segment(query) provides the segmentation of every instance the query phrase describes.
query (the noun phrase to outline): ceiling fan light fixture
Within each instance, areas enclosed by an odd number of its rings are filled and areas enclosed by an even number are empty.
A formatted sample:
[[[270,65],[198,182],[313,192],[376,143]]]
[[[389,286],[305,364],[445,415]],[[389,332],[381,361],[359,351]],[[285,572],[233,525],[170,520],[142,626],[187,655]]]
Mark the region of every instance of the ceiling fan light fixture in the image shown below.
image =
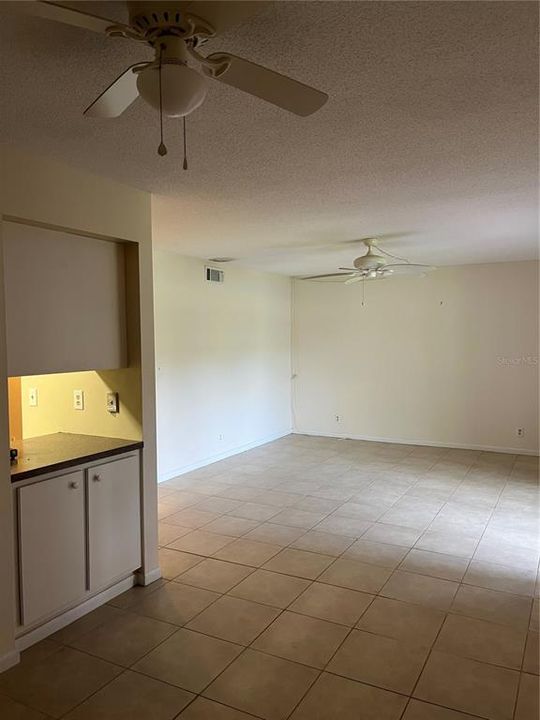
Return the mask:
[[[376,270],[383,267],[387,264],[387,260],[383,256],[368,252],[367,254],[358,258],[354,259],[353,265],[357,270],[364,271]]]
[[[161,68],[162,78],[162,92],[163,114],[169,117],[182,117],[188,115],[201,105],[207,95],[207,80],[199,73],[182,62],[170,62],[164,61]],[[159,83],[159,65],[153,64],[140,71],[137,78],[137,88],[140,95],[149,105],[159,111],[160,106]]]

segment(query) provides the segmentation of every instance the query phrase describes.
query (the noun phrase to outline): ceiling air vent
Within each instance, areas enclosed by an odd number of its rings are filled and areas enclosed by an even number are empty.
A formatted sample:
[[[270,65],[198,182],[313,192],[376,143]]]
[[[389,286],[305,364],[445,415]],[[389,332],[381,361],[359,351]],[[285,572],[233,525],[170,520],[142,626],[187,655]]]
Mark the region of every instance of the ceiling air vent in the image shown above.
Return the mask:
[[[207,281],[212,282],[223,283],[224,279],[224,272],[225,271],[206,266],[208,267],[205,268],[206,278]]]

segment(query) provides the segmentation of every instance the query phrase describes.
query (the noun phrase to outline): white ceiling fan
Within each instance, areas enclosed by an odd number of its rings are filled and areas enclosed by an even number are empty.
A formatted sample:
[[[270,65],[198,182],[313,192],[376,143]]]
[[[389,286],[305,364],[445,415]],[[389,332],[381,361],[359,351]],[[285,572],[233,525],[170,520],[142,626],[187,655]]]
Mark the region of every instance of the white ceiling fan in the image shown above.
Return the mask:
[[[406,275],[423,276],[428,272],[435,270],[434,266],[412,263],[406,259],[392,254],[380,247],[377,238],[366,238],[361,240],[367,248],[367,252],[353,261],[353,268],[338,268],[341,272],[302,277],[301,280],[324,281],[336,281],[350,284],[366,280],[379,280],[387,278]],[[402,262],[389,262],[388,258]]]
[[[234,87],[300,116],[308,116],[322,107],[328,99],[327,94],[274,71],[229,53],[215,53],[205,56],[200,53],[200,47],[208,40],[264,9],[269,3],[248,0],[232,1],[227,0],[155,1],[127,2],[129,24],[123,24],[54,2],[35,0],[13,3],[12,7],[19,11],[115,37],[121,37],[150,45],[156,54],[152,61],[136,63],[128,68],[109,85],[83,112],[87,116],[103,118],[119,117],[139,96],[165,116],[184,118],[202,104],[208,91],[207,79],[213,79]],[[165,155],[167,151],[162,136],[158,154]]]
[[[253,261],[289,257],[297,255],[303,256],[308,255],[334,254],[356,245],[365,245],[368,240],[379,243],[387,240],[394,241],[415,234],[415,232],[407,231],[382,234],[377,235],[376,238],[358,238],[328,242],[283,244],[269,246],[261,249],[257,252],[247,255],[212,257],[207,258],[210,262],[221,263],[226,263],[245,260]]]

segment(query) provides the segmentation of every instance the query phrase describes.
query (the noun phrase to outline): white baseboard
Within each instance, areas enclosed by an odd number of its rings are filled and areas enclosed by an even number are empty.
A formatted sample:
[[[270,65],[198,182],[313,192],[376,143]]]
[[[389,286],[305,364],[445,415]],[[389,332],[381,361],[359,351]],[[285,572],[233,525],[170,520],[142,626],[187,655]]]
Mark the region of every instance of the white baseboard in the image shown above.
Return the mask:
[[[110,587],[73,608],[67,611],[36,628],[16,638],[15,644],[18,651],[22,651],[40,641],[78,619],[122,593],[134,586],[135,582],[135,574]]]
[[[20,654],[19,650],[13,650],[8,653],[0,657],[0,673],[5,671],[19,663],[20,659]]]
[[[208,456],[194,463],[181,466],[171,470],[159,473],[158,482],[162,482],[169,480],[186,473],[206,466],[219,461],[276,440],[291,434],[293,432],[291,428],[285,430],[253,441],[243,445],[231,448],[221,453],[212,456]]]
[[[136,573],[137,579],[139,585],[146,586],[160,579],[162,575],[160,567],[159,566],[155,568],[146,572],[140,572]]]
[[[451,443],[440,441],[433,441],[385,437],[378,437],[363,435],[354,435],[343,433],[338,433],[322,432],[310,430],[293,430],[292,434],[343,439],[361,440],[365,441],[396,444],[400,444],[433,447],[440,447],[452,449],[474,450],[492,452],[538,456],[540,451],[532,449],[470,444],[460,443]]]

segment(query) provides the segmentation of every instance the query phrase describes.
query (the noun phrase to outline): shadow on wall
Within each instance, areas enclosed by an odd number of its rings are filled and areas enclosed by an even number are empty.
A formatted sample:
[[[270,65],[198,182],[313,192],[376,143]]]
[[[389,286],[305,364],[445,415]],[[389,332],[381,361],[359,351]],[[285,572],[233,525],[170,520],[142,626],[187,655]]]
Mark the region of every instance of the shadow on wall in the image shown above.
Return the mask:
[[[140,428],[140,435],[142,438],[142,412],[141,379],[140,369],[137,367],[119,370],[99,371],[95,372],[107,387],[109,392],[118,392],[120,400],[119,412],[117,415],[109,413],[112,418],[121,419],[123,414],[127,414],[130,419],[130,425],[137,426]]]

